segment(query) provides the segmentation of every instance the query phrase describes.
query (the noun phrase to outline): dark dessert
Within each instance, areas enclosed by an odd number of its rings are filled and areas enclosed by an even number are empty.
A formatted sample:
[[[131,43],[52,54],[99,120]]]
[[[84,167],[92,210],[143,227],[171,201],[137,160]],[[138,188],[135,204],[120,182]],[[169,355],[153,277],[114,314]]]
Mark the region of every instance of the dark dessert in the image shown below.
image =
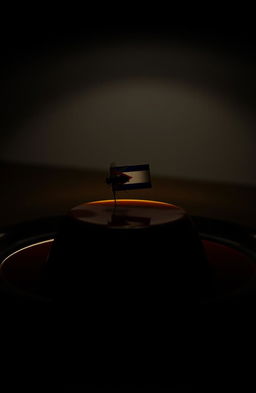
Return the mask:
[[[211,287],[207,261],[200,238],[191,220],[184,210],[176,206],[162,202],[118,199],[116,205],[113,200],[86,203],[72,209],[69,215],[64,218],[51,251],[45,271],[45,276],[47,289],[55,299],[61,302],[75,304],[81,303],[94,309],[96,304],[102,310],[131,309],[146,309],[155,305],[156,308],[197,301],[208,293]]]

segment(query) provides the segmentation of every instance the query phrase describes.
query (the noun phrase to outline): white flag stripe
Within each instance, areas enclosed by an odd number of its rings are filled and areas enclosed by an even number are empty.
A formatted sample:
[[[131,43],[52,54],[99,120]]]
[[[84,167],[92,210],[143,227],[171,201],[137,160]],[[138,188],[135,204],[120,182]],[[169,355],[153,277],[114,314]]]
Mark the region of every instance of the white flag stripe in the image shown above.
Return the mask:
[[[150,176],[149,171],[145,170],[146,171],[139,171],[123,172],[125,175],[133,177],[126,183],[130,184],[141,183],[145,183],[150,182]]]

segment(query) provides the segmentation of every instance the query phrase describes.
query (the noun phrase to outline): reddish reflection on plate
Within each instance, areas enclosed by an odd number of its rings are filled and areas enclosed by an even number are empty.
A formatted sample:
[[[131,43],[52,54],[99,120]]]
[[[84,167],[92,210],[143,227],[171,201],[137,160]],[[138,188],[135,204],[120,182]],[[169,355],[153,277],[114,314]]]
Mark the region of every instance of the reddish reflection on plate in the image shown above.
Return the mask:
[[[203,240],[203,243],[211,269],[213,274],[216,293],[220,295],[234,291],[246,285],[256,272],[256,264],[249,256],[229,246],[208,240]],[[2,263],[0,267],[1,278],[7,281],[12,285],[17,288],[29,291],[38,291],[42,269],[46,262],[53,240],[47,240],[47,241],[36,243],[15,252],[6,258]]]

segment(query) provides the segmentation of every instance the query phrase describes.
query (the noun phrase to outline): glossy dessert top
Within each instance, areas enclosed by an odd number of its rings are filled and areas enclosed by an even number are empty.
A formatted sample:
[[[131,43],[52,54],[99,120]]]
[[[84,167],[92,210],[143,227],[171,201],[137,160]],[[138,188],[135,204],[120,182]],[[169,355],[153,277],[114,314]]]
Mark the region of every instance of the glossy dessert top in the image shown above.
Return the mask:
[[[112,228],[143,228],[151,226],[164,224],[176,221],[184,217],[186,214],[184,210],[174,205],[162,202],[154,201],[130,199],[118,199],[115,206],[114,200],[108,200],[85,203],[76,207],[71,210],[70,215],[74,218],[88,223],[106,226]]]

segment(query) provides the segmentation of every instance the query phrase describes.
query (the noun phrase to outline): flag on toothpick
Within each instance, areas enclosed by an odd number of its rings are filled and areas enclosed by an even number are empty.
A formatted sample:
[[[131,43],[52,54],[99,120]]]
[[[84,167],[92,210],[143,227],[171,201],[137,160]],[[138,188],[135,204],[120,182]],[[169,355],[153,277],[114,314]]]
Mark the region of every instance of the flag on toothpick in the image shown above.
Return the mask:
[[[112,185],[113,191],[117,191],[134,189],[147,188],[151,187],[151,183],[149,165],[145,164],[143,165],[117,166],[110,166],[110,173],[107,179],[107,183]]]

